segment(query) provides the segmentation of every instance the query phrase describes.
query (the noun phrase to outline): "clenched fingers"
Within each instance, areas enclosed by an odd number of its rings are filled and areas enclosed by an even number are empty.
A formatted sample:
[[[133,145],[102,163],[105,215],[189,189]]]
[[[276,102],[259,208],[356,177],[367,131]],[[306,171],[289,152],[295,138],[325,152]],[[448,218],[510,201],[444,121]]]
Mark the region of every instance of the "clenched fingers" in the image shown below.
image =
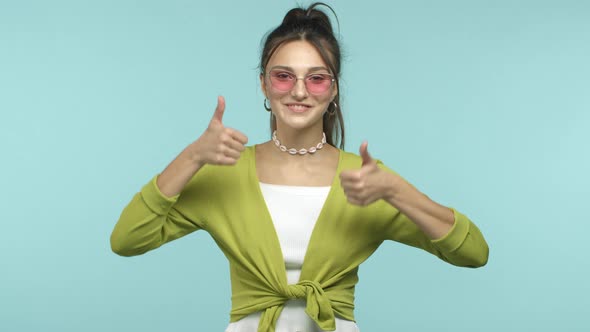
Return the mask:
[[[247,144],[248,140],[247,136],[239,131],[235,129],[227,128],[228,132],[229,135],[235,140],[239,142],[243,145]]]

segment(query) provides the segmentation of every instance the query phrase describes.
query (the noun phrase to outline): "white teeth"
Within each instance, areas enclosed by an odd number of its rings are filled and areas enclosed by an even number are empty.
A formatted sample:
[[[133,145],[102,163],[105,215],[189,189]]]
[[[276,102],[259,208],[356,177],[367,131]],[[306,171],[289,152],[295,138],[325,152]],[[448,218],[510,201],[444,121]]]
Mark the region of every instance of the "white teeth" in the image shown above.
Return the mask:
[[[289,104],[289,108],[295,111],[303,111],[308,109],[309,108],[308,106],[300,105],[292,105],[294,104],[290,105]]]

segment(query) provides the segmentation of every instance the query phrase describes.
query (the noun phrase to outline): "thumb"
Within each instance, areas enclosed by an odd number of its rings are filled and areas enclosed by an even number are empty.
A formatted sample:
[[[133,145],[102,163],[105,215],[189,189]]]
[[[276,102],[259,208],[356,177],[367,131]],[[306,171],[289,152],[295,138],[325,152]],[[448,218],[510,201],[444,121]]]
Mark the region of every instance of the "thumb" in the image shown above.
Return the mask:
[[[213,116],[212,121],[216,120],[222,123],[222,119],[225,109],[225,101],[223,96],[218,96],[217,105],[215,112]]]
[[[365,141],[361,144],[359,151],[362,158],[362,166],[366,165],[372,162],[372,160],[373,160],[368,151],[368,143],[369,142]]]

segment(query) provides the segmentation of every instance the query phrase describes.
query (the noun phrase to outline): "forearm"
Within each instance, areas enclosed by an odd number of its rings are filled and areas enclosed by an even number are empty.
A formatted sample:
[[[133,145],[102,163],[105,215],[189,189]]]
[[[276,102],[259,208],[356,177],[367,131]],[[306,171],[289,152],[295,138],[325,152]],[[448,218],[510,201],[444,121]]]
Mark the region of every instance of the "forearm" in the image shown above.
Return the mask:
[[[175,209],[178,197],[167,198],[159,190],[156,183],[157,178],[153,177],[132,199],[124,209],[112,232],[110,240],[112,250],[119,255],[128,256],[138,255],[158,247],[165,243],[187,234],[200,228],[196,221]]]
[[[166,167],[164,171],[156,176],[136,194],[128,205],[123,211],[111,235],[111,246],[114,252],[124,256],[137,255],[158,247],[165,243],[194,230],[198,227],[171,208],[177,200],[180,193],[194,175],[198,172],[201,167],[199,162],[192,158],[185,149]]]
[[[448,233],[451,229],[455,221],[453,211],[449,208],[439,204],[429,198],[399,176],[392,174],[390,181],[390,191],[386,201],[397,209],[411,220],[432,240],[439,239]]]
[[[166,223],[166,216],[154,212],[150,207],[146,205],[141,193],[137,193],[123,211],[111,234],[110,240],[111,248],[117,255],[128,256],[138,255],[150,250],[158,247],[163,243],[162,234],[162,229]]]
[[[203,166],[200,162],[190,155],[185,148],[158,176],[157,181],[157,185],[161,193],[168,197],[172,197],[179,194],[190,180],[199,170]]]
[[[474,267],[484,266],[487,262],[489,254],[489,248],[482,234],[478,228],[469,218],[453,208],[443,206],[435,202],[415,188],[396,173],[382,166],[387,172],[377,181],[381,186],[381,197],[399,212],[392,221],[388,230],[389,239],[424,249],[455,266]]]

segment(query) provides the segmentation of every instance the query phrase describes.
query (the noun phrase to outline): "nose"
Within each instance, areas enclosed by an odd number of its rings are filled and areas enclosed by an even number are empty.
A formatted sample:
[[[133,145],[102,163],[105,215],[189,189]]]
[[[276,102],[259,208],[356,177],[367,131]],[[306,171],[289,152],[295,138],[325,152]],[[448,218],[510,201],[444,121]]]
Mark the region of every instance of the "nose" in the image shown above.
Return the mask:
[[[294,86],[291,91],[291,93],[293,97],[298,99],[302,99],[306,97],[308,93],[305,84],[304,79],[298,78],[297,78]]]

